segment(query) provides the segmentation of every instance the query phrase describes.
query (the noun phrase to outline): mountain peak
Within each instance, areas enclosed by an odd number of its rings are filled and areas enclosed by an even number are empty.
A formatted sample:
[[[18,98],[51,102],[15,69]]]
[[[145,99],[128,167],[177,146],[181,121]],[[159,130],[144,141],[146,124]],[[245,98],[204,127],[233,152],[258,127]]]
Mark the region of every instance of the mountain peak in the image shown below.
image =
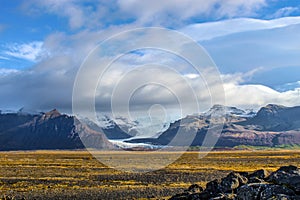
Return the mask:
[[[219,114],[225,113],[226,107],[224,105],[216,104],[214,105],[204,114],[208,115],[212,115],[214,113],[221,113]]]
[[[216,104],[212,106],[209,111],[206,112],[205,115],[211,115],[213,113],[225,114],[230,115],[245,115],[246,113],[245,111],[235,107],[222,105],[218,104]]]
[[[61,113],[56,109],[54,109],[48,112],[44,113],[44,116],[47,118],[55,118],[61,116]]]
[[[286,108],[285,106],[274,104],[270,104],[266,105],[267,106],[261,108],[258,112],[257,115],[260,116],[275,116],[275,115],[277,116],[280,111]]]
[[[279,109],[286,108],[286,107],[282,105],[273,104],[269,104],[264,107],[262,108],[275,109]]]
[[[110,143],[102,132],[93,130],[75,118],[65,114],[61,114],[58,110],[54,109],[48,112],[37,115],[17,115],[19,114],[4,115],[0,117],[0,150],[25,150],[48,149],[82,149],[86,147],[100,149],[115,147]]]

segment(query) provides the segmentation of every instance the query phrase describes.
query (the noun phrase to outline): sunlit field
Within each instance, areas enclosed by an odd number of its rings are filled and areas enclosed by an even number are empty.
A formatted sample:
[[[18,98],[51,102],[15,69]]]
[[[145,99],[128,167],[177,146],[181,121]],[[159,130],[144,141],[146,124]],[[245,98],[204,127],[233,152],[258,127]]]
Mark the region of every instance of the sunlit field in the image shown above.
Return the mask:
[[[8,198],[23,199],[73,199],[76,197],[78,199],[166,199],[173,194],[181,192],[191,184],[195,183],[205,186],[206,182],[222,177],[230,171],[252,171],[263,168],[272,171],[281,166],[290,164],[300,166],[300,151],[291,151],[239,151],[211,152],[203,158],[199,159],[199,152],[188,152],[183,155],[174,163],[161,170],[145,173],[135,173],[123,172],[112,169],[102,164],[87,151],[40,151],[18,152],[0,152],[0,197],[3,199]],[[119,152],[97,152],[109,157],[111,153],[115,155]],[[144,152],[129,152],[138,156],[144,156]],[[173,156],[180,152],[165,152],[166,155]],[[119,156],[123,156],[126,160],[126,153],[119,153]],[[159,154],[165,154],[161,152]]]

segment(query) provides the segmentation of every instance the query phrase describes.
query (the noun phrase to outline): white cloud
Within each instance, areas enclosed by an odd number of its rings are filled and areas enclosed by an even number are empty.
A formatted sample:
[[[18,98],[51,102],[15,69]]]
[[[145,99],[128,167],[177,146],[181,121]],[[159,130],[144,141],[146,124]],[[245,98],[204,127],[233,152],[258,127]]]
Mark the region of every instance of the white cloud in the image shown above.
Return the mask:
[[[272,18],[276,18],[288,16],[293,13],[297,11],[299,11],[299,7],[285,7],[281,8],[274,13],[274,14],[270,16]]]
[[[38,61],[40,59],[44,52],[43,49],[43,42],[37,41],[34,42],[18,44],[20,43],[18,43],[7,45],[6,49],[8,50],[3,51],[3,54],[7,56],[23,59],[28,60],[34,62]]]
[[[79,6],[81,5],[77,5],[78,0],[52,0],[44,1],[34,0],[30,0],[32,1],[28,1],[24,2],[23,8],[30,12],[35,14],[40,12],[42,13],[46,12],[49,13],[64,17],[67,17],[69,20],[69,24],[72,29],[78,28],[82,27],[85,22],[85,18],[82,7]],[[42,11],[39,11],[39,9],[42,9]]]
[[[279,92],[272,89],[266,86],[262,85],[238,85],[230,83],[225,83],[224,85],[227,105],[236,106],[244,108],[258,108],[264,105],[271,103],[289,106],[295,106],[299,104],[300,97],[299,96],[298,89],[291,90],[284,92]]]
[[[194,79],[199,77],[199,74],[195,74],[189,73],[191,74],[185,74],[184,76],[190,79]]]
[[[194,39],[198,41],[209,40],[214,38],[228,35],[236,33],[251,31],[265,30],[284,27],[296,24],[300,24],[300,17],[287,17],[283,18],[269,20],[265,20],[249,18],[241,18],[225,20],[223,21],[194,24],[189,25],[181,29],[182,32],[190,36]]]
[[[9,58],[4,56],[0,56],[0,60],[9,60]]]
[[[154,0],[116,0],[112,2],[101,1],[85,3],[85,1],[77,0],[49,0],[47,1],[31,0],[25,2],[23,7],[28,11],[35,12],[40,9],[44,12],[51,13],[68,19],[70,28],[75,29],[85,27],[91,29],[95,29],[95,27],[103,27],[107,24],[112,24],[129,21],[133,24],[135,23],[139,26],[144,25],[168,25],[166,26],[180,25],[181,23],[194,17],[203,17],[212,16],[218,19],[223,17],[254,16],[257,10],[266,5],[266,0],[209,0],[211,1],[203,0],[166,0],[162,1]]]
[[[0,68],[0,78],[4,76],[10,75],[16,73],[20,72],[19,71],[19,70],[14,69]]]
[[[242,0],[209,0],[211,1],[203,0],[168,0],[160,1],[146,0],[142,1],[136,0],[119,0],[118,3],[120,10],[130,15],[133,15],[137,20],[142,23],[150,23],[162,24],[177,23],[188,19],[192,17],[202,16],[206,16],[210,15],[218,18],[225,17],[246,16],[250,16],[255,15],[255,11],[262,7],[262,6],[266,5],[265,0],[250,0],[246,1]]]
[[[124,103],[124,98],[129,92],[133,92],[131,88],[135,85],[139,85],[139,83],[149,79],[155,82],[163,83],[163,86],[161,86],[150,84],[141,88],[133,93],[130,103],[132,110],[137,109],[146,109],[149,105],[160,104],[167,109],[179,108],[179,105],[186,107],[189,113],[183,113],[183,115],[197,112],[196,111],[193,97],[194,91],[198,100],[199,100],[200,110],[207,110],[211,105],[211,95],[216,96],[218,92],[213,85],[210,85],[208,89],[205,81],[197,74],[187,74],[180,77],[162,68],[161,69],[155,68],[157,69],[148,69],[138,70],[130,74],[126,74],[126,70],[116,70],[108,71],[103,80],[99,83],[98,92],[96,96],[96,101],[102,106],[102,110],[109,107],[111,102],[111,98],[115,98],[116,96],[123,97],[116,100],[119,105],[123,106],[127,105],[126,100]],[[223,74],[222,76],[224,83],[225,98],[226,105],[237,106],[243,108],[249,108],[256,109],[269,103],[281,104],[288,106],[293,106],[298,105],[300,96],[298,96],[297,87],[283,92],[279,92],[267,86],[256,84],[245,84],[244,81],[255,72],[252,71],[245,74],[244,73],[230,74]],[[86,88],[91,88],[90,85],[93,84],[90,79],[85,81]],[[117,95],[113,96],[113,92],[116,87],[120,87],[117,91],[122,92]],[[182,102],[178,103],[175,97],[184,97]]]
[[[285,91],[292,90],[296,88],[300,88],[300,81],[295,81],[297,82],[284,83],[286,84],[281,85],[276,88],[278,91]],[[300,89],[298,90],[299,92],[300,90]]]

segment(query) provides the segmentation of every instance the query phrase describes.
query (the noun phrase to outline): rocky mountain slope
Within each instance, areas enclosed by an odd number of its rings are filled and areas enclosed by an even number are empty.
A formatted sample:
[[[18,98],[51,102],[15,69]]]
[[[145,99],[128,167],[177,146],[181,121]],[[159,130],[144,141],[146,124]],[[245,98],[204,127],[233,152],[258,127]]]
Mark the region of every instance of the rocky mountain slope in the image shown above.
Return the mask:
[[[232,147],[240,145],[261,146],[269,146],[269,147],[281,145],[296,145],[300,144],[300,107],[287,107],[271,104],[260,109],[255,116],[253,113],[247,114],[233,107],[229,108],[225,108],[225,121],[222,132],[215,146],[218,147]],[[192,136],[194,139],[191,145],[194,146],[200,146],[202,145],[208,130],[212,114],[219,111],[221,108],[219,105],[214,107],[205,114],[188,116],[171,124],[170,127],[157,138],[145,138],[132,140],[128,142],[141,142],[162,145],[168,145],[176,135],[180,129],[183,133],[182,144],[185,144],[184,139]],[[178,146],[180,146],[180,139],[179,142]],[[213,130],[211,134],[214,134]]]
[[[80,149],[85,148],[85,146],[98,149],[109,148],[109,149],[114,147],[107,139],[104,133],[93,130],[78,120],[74,117],[59,113],[56,109],[49,112],[37,114],[12,113],[0,114],[0,150],[20,150],[43,149]]]
[[[240,124],[245,126],[249,126],[253,125],[255,129],[255,130],[264,131],[272,131],[276,132],[285,131],[296,130],[300,130],[300,106],[294,107],[287,107],[278,105],[270,104],[260,109],[256,115],[252,118]]]

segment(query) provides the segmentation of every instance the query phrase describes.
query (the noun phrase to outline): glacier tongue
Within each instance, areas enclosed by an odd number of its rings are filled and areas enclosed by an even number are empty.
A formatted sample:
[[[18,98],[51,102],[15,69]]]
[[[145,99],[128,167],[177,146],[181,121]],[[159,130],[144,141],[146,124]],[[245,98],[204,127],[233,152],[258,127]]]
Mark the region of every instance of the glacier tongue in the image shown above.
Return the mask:
[[[153,149],[160,149],[162,146],[155,145],[143,143],[129,143],[124,140],[109,140],[110,142],[119,147],[124,149],[135,148]]]

